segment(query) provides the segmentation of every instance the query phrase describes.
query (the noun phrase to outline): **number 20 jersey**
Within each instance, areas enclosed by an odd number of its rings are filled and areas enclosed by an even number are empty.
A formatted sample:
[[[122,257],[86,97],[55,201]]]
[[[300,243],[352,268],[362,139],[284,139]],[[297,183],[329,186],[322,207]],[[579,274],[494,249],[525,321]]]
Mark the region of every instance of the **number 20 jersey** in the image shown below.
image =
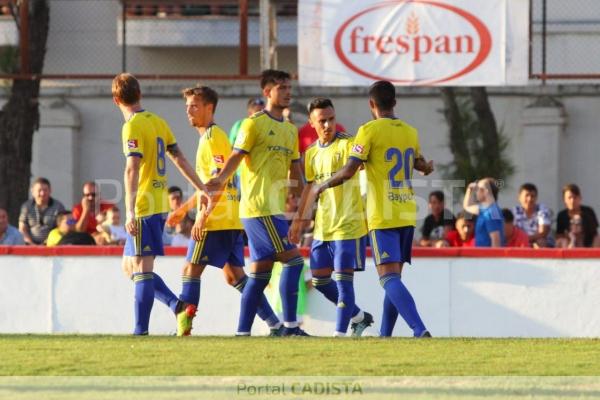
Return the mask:
[[[176,144],[176,140],[166,121],[154,114],[146,111],[139,111],[132,115],[130,119],[123,125],[122,131],[123,151],[126,157],[137,156],[141,158],[138,182],[138,190],[135,205],[135,211],[136,217],[142,217],[169,212],[167,189],[166,158],[167,148]]]
[[[367,206],[367,222],[369,230],[416,226],[416,204],[411,182],[415,157],[419,157],[420,151],[417,129],[398,119],[388,118],[380,118],[361,125],[355,138],[350,157],[357,159],[365,163],[368,183]]]

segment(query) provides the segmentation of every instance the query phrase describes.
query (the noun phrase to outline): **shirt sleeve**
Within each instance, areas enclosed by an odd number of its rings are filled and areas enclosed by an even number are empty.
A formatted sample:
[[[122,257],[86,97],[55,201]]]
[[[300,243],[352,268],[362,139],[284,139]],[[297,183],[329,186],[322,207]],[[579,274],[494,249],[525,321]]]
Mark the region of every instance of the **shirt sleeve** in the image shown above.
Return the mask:
[[[257,132],[256,125],[253,119],[247,117],[242,123],[235,142],[234,148],[242,151],[247,153],[251,151],[254,146],[256,142],[257,136]]]
[[[135,156],[144,157],[144,145],[141,134],[138,130],[134,129],[133,125],[129,123],[125,123],[122,130],[123,152],[126,157],[131,156]]]
[[[362,125],[358,131],[357,135],[354,139],[352,148],[350,154],[350,158],[354,158],[362,161],[366,161],[368,157],[370,149],[370,136],[366,130]]]
[[[231,151],[231,146],[225,134],[217,134],[215,131],[208,140],[208,142],[211,154],[211,165],[215,165],[213,166],[220,171],[223,167],[227,159],[230,155]]]
[[[551,224],[552,211],[547,207],[543,205],[540,205],[537,215],[538,221],[538,225],[541,225],[550,226]]]
[[[570,224],[569,222],[568,213],[565,209],[558,214],[557,219],[556,234],[564,234],[568,229]]]

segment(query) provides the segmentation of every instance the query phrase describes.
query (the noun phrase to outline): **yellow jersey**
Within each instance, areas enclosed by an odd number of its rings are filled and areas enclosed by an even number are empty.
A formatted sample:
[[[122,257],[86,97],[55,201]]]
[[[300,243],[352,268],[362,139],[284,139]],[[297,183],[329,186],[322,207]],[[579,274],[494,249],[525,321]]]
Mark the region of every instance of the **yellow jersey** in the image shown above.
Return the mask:
[[[166,160],[168,147],[176,144],[176,140],[166,121],[152,113],[143,110],[133,114],[129,120],[123,125],[122,131],[123,151],[126,156],[139,156],[141,160],[138,183],[138,190],[135,203],[135,217],[142,217],[169,212],[167,188]]]
[[[367,222],[369,230],[412,226],[416,226],[416,203],[411,182],[415,158],[419,156],[420,150],[417,130],[399,119],[385,118],[379,118],[361,126],[355,138],[350,157],[357,159],[365,163],[368,183],[367,204]]]
[[[317,208],[313,235],[315,239],[323,241],[354,239],[364,236],[367,232],[363,203],[360,191],[359,174],[355,174],[351,179],[338,186],[326,190],[320,195]],[[321,183],[332,176],[346,164],[352,147],[352,137],[348,135],[337,133],[333,141],[324,146],[317,141],[308,148],[305,153],[305,178],[309,182]]]
[[[266,111],[261,111],[244,120],[235,142],[234,148],[248,154],[242,163],[241,174],[241,190],[240,217],[249,218],[283,214],[285,210],[285,202],[288,190],[288,173],[292,161],[299,160],[297,128],[291,122],[275,119]]]
[[[230,156],[232,149],[226,133],[218,125],[211,125],[200,138],[196,158],[196,171],[202,182],[205,182],[218,173],[223,167],[226,161]],[[208,217],[204,229],[208,231],[243,229],[239,216],[239,204],[240,198],[236,183],[237,178],[234,174],[227,182],[223,194]]]

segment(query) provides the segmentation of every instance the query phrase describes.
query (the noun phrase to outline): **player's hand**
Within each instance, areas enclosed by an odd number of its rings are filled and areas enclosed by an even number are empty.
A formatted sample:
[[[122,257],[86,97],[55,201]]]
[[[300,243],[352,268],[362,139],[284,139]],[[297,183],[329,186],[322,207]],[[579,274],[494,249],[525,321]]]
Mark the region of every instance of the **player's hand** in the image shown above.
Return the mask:
[[[136,218],[128,217],[125,224],[125,228],[128,234],[132,236],[137,236],[139,227],[137,225],[137,221],[134,219]]]
[[[421,171],[423,175],[427,176],[427,175],[431,174],[434,170],[434,165],[433,160],[431,160],[425,164],[423,170]]]
[[[471,191],[475,191],[477,187],[477,182],[472,182],[468,185],[467,189]]]
[[[288,238],[290,242],[290,243],[298,245],[300,244],[301,237],[305,226],[305,221],[301,220],[298,218],[294,218],[288,232]]]
[[[199,242],[202,238],[202,234],[207,217],[207,214],[203,211],[202,211],[196,216],[196,221],[193,226],[191,232],[191,236],[194,241]]]
[[[221,191],[224,185],[225,185],[225,181],[219,176],[214,176],[216,177],[212,178],[206,182],[205,183],[206,190],[210,193],[211,192],[216,192]]]

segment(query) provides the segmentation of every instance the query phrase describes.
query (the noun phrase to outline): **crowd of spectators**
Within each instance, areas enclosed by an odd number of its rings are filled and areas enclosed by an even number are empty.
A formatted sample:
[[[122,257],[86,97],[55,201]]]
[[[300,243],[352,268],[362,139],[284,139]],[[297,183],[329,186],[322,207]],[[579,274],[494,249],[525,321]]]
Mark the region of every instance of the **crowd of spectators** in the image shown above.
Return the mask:
[[[498,188],[493,178],[485,178],[468,185],[462,206],[464,210],[458,213],[455,218],[445,205],[443,191],[430,192],[428,205],[430,213],[425,219],[421,227],[421,237],[414,245],[428,247],[502,247],[543,248],[547,247],[566,248],[583,248],[600,247],[600,238],[598,234],[598,223],[594,210],[590,207],[582,204],[582,194],[577,184],[568,184],[562,190],[565,208],[557,214],[555,229],[553,229],[553,211],[538,200],[538,189],[533,183],[523,183],[519,189],[516,204],[511,208],[500,208],[497,203]]]

